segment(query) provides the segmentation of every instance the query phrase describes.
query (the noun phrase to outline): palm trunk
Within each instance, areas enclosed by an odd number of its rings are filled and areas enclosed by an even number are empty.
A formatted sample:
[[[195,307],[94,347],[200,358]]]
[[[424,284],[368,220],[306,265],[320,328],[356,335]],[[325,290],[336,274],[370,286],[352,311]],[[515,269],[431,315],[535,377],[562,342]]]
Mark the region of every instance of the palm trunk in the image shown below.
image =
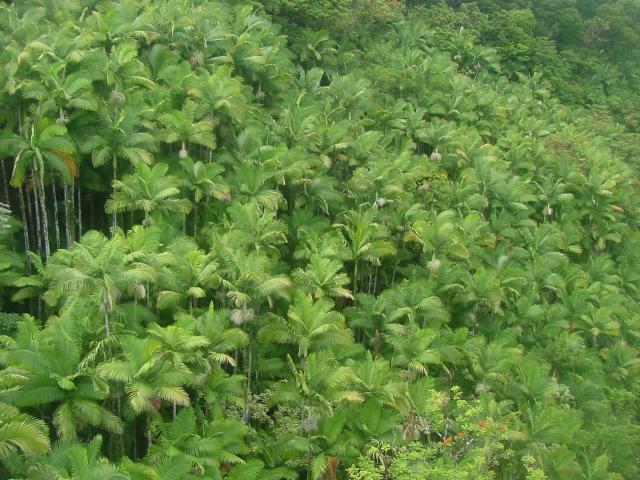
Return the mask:
[[[196,202],[194,202],[194,209],[193,228],[193,236],[195,240],[197,232],[198,212],[198,203]]]
[[[358,262],[357,258],[354,262],[354,271],[353,286],[353,290],[354,296],[357,292],[357,288],[358,268]]]
[[[50,256],[50,248],[48,228],[48,221],[46,207],[46,195],[45,191],[44,186],[40,179],[36,179],[36,186],[40,188],[40,193],[39,197],[42,214],[42,219],[43,239],[44,247],[45,259],[48,260]]]
[[[378,279],[378,266],[376,266],[375,271],[374,281],[373,288],[373,295],[377,295],[376,294]]]
[[[105,332],[105,336],[108,337],[110,336],[109,315],[109,314],[106,307],[104,311],[104,320]]]
[[[41,224],[40,219],[40,209],[38,205],[38,192],[36,186],[36,182],[34,178],[31,191],[33,195],[32,214],[32,218],[35,218],[35,235],[36,241],[38,248],[38,252],[41,256],[42,252]]]
[[[115,182],[117,179],[117,157],[114,156],[113,159],[112,163],[113,171],[113,194],[115,194]],[[114,210],[113,214],[112,223],[115,234],[115,229],[117,226],[117,214]]]
[[[249,341],[247,351],[247,383],[246,400],[246,404],[245,411],[243,415],[243,421],[248,424],[250,420],[250,410],[251,388],[252,362],[252,336],[250,331],[249,334]]]
[[[83,233],[82,226],[82,210],[81,191],[81,187],[79,183],[78,186],[78,191],[77,195],[78,201],[78,209],[77,207],[78,215],[78,238],[81,238]]]
[[[8,185],[7,177],[5,169],[4,158],[3,160],[0,156],[0,167],[2,171],[3,190],[5,202],[6,205],[10,208],[11,205],[10,200]]]
[[[71,235],[72,231],[71,221],[72,217],[72,212],[70,208],[69,189],[69,185],[65,184],[63,187],[64,214],[65,218],[65,235],[67,248],[71,248],[72,239]],[[73,183],[72,186],[73,189]]]
[[[21,187],[18,187],[19,198],[21,214],[23,224],[23,228],[24,242],[25,252],[28,252],[30,250],[29,231],[29,225],[27,221],[26,208],[23,191]],[[31,265],[29,256],[26,256],[27,269],[27,273],[30,273],[30,269]]]
[[[61,248],[61,239],[59,225],[58,205],[57,200],[57,193],[55,184],[52,180],[51,188],[53,197],[52,203],[53,201],[54,215],[54,221],[55,225],[54,228],[56,239],[56,248],[59,249]]]

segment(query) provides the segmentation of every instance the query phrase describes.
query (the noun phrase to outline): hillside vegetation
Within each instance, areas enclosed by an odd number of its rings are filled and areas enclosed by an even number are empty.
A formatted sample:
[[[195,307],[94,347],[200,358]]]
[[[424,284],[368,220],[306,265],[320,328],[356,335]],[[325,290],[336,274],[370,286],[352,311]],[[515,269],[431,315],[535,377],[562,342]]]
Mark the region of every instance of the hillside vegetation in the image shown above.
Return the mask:
[[[640,245],[637,158],[640,148],[640,3],[636,0],[597,2],[403,2],[392,0],[267,0],[263,2],[192,0],[22,0],[0,5],[0,290],[0,478],[91,480],[345,480],[632,479],[640,473]]]

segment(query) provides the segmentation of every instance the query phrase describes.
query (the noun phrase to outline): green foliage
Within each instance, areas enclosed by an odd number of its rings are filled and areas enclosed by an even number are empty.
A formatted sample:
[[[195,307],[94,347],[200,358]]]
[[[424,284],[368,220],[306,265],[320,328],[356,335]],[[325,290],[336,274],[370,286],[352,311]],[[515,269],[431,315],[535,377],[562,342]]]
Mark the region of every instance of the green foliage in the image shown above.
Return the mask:
[[[639,474],[640,349],[640,208],[636,164],[640,97],[637,82],[637,1],[577,2],[402,2],[390,0],[150,1],[23,1],[0,6],[0,253],[0,478],[273,480],[302,478],[335,480],[633,478]]]
[[[400,13],[402,5],[399,0],[323,0],[319,1],[299,0],[277,0],[264,2],[272,8],[274,13],[285,15],[295,22],[306,26],[323,27],[338,30],[349,29],[360,23],[383,22],[396,18]]]

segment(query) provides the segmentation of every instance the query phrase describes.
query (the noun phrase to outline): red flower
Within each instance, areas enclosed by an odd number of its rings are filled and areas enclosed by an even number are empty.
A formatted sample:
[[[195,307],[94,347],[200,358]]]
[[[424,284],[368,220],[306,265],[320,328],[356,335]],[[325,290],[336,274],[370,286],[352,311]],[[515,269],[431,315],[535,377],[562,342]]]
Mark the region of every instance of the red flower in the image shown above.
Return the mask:
[[[464,437],[464,436],[463,432],[457,432],[456,434],[456,438],[460,439]]]
[[[453,438],[451,437],[446,437],[442,442],[445,446],[451,444],[453,442]]]

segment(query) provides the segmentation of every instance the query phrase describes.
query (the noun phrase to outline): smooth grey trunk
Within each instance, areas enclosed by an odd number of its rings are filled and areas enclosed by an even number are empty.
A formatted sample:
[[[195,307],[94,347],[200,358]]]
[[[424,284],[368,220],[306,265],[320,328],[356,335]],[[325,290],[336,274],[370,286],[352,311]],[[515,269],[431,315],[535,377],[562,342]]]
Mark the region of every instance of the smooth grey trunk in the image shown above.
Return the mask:
[[[373,288],[373,295],[377,294],[376,293],[378,280],[378,270],[379,266],[376,266],[375,269],[375,274]]]
[[[38,247],[37,240],[35,232],[36,229],[35,224],[35,219],[33,211],[33,207],[30,195],[28,190],[26,184],[23,184],[23,193],[23,198],[25,202],[25,209],[29,226],[29,230],[28,233],[30,241],[33,245],[33,251],[38,254]]]
[[[354,268],[353,287],[353,293],[354,295],[357,293],[357,289],[358,269],[358,262],[357,258],[354,262]]]
[[[109,314],[106,308],[105,307],[104,315],[105,335],[107,337],[111,336],[110,335],[109,316]]]
[[[193,236],[195,240],[197,232],[198,210],[198,203],[196,202],[194,202],[194,210],[193,229]]]
[[[252,336],[250,331],[249,333],[249,340],[247,352],[248,353],[247,364],[247,381],[246,404],[245,411],[243,415],[243,421],[248,424],[250,420],[250,410],[251,388],[252,362]]]
[[[57,200],[57,193],[55,184],[52,180],[51,186],[52,194],[52,199],[54,210],[54,221],[55,225],[54,229],[56,238],[56,249],[61,249],[61,239],[59,225],[58,205]]]
[[[39,186],[40,190],[39,198],[42,212],[42,220],[43,238],[45,258],[47,261],[50,257],[50,248],[48,228],[48,221],[46,207],[46,195],[43,183],[38,179],[36,179],[36,186]]]
[[[40,210],[38,202],[38,193],[35,178],[31,189],[33,196],[33,212],[35,212],[35,219],[36,229],[35,227],[36,235],[36,240],[38,247],[38,252],[41,256],[43,248],[41,231]]]
[[[72,240],[71,235],[72,230],[71,223],[72,213],[70,207],[69,189],[69,185],[65,184],[63,188],[64,216],[65,216],[65,232],[66,244],[67,248],[71,247]],[[73,197],[73,195],[70,196]]]
[[[19,198],[21,214],[23,224],[23,228],[24,242],[25,252],[28,252],[30,250],[29,231],[29,225],[27,221],[26,208],[23,191],[21,187],[18,187]],[[30,273],[30,269],[31,265],[29,256],[26,256],[27,273]]]
[[[112,163],[113,171],[113,181],[112,188],[113,186],[112,194],[115,194],[116,189],[115,188],[115,182],[117,179],[117,157],[114,156]],[[113,215],[112,221],[113,229],[114,229],[113,234],[115,234],[115,229],[117,226],[117,214],[114,210]]]

